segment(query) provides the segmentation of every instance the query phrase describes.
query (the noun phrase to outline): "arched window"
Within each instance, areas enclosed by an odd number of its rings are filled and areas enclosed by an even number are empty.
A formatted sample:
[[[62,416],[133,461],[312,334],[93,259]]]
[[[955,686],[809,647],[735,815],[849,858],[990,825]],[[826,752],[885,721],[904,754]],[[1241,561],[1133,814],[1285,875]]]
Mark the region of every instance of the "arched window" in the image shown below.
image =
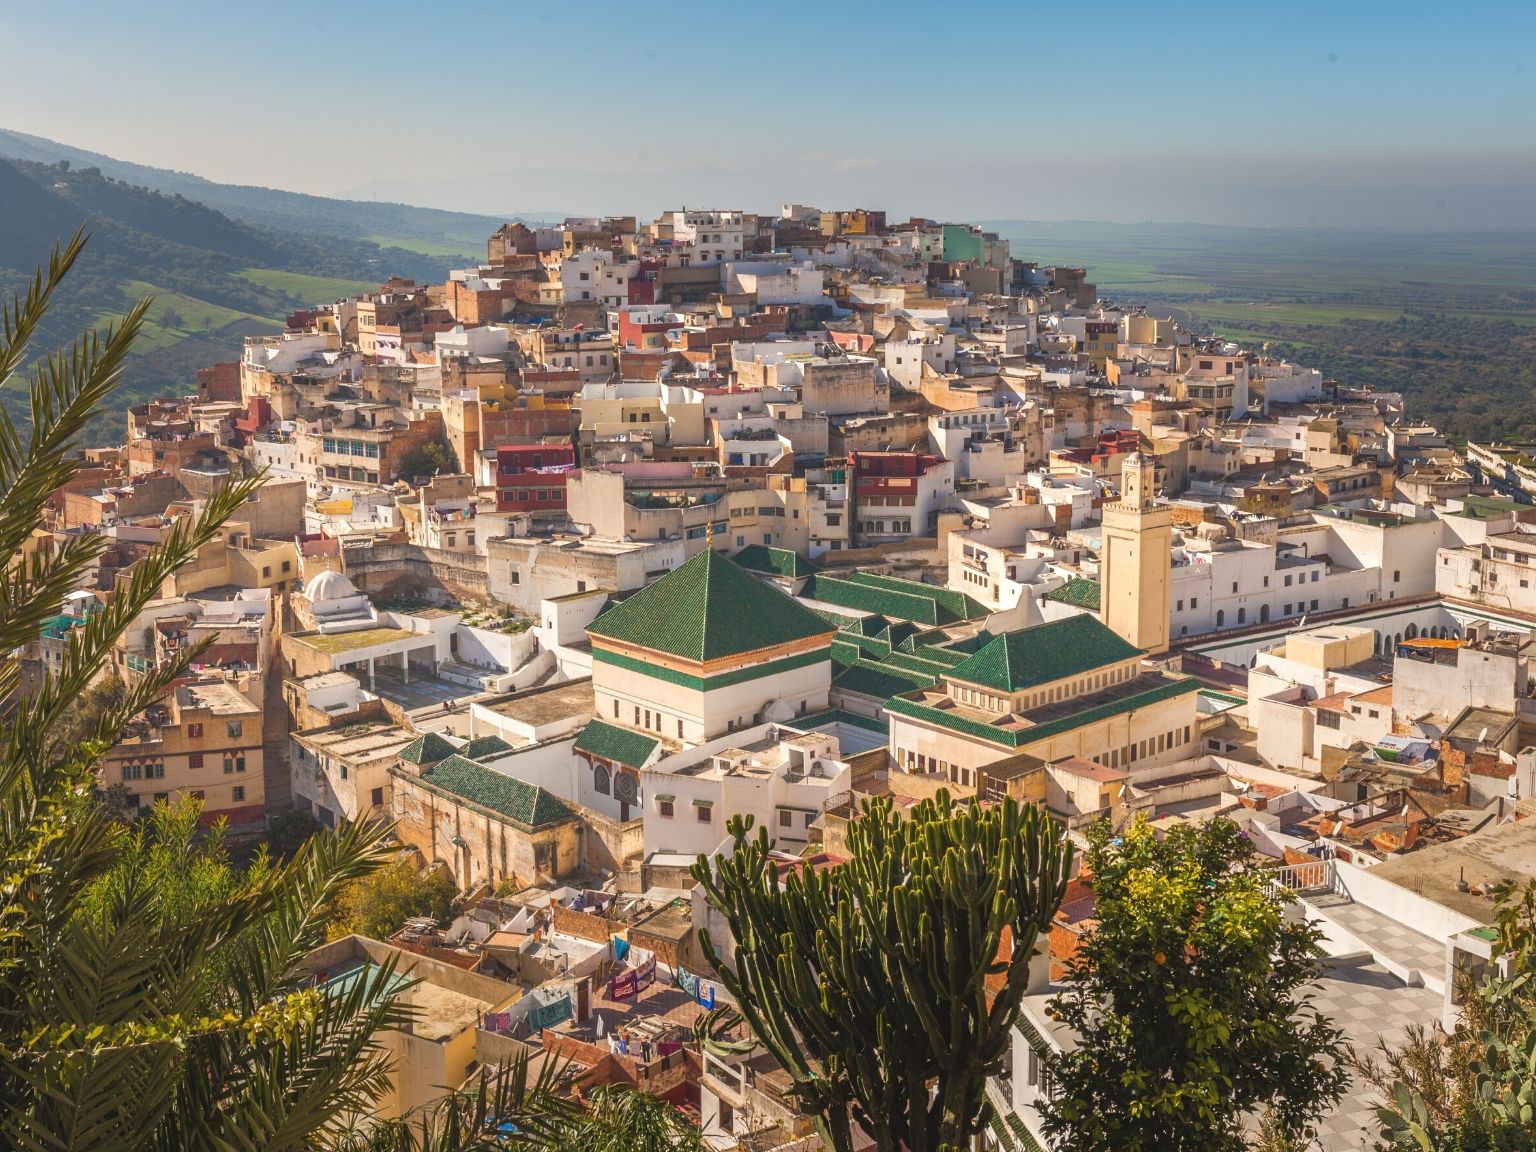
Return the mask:
[[[1260,622],[1268,622],[1270,615],[1270,608],[1268,604],[1261,605],[1260,614]]]
[[[614,779],[614,795],[619,801],[632,804],[638,801],[638,787],[635,778],[627,773],[619,772]]]
[[[610,791],[610,771],[607,765],[600,763],[594,763],[594,790],[600,794],[608,795]]]
[[[1415,639],[1418,634],[1418,630],[1416,624],[1411,624],[1406,627],[1405,634],[1406,639],[1411,640]]]
[[[1216,614],[1216,625],[1219,629],[1224,626],[1224,621],[1225,615],[1224,610],[1218,610]]]
[[[1246,615],[1246,607],[1240,607],[1237,612],[1237,623],[1240,625],[1245,623]]]

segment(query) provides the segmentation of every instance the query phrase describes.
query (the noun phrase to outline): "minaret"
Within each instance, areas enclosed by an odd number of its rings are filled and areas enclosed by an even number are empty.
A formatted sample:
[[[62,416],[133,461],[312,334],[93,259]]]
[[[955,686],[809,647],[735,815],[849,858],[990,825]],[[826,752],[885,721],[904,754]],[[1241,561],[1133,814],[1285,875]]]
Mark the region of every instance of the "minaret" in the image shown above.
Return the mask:
[[[1156,459],[1136,451],[1125,458],[1121,478],[1121,499],[1105,507],[1102,516],[1101,587],[1101,620],[1106,626],[1132,644],[1155,655],[1168,650],[1170,621],[1172,524],[1170,509],[1154,503]]]

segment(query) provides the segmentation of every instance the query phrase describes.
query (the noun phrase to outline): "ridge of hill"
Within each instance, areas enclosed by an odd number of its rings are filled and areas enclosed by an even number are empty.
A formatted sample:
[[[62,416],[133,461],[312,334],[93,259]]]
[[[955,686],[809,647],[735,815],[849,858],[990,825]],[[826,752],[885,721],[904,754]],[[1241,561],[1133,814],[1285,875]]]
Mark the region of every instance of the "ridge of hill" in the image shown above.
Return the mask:
[[[109,177],[95,168],[0,159],[0,290],[24,287],[53,246],[83,226],[92,238],[53,306],[33,350],[41,352],[70,340],[86,328],[108,324],[144,295],[154,296],[144,331],[125,369],[114,413],[98,418],[86,432],[92,442],[119,442],[123,428],[122,409],[157,395],[189,391],[196,368],[237,357],[243,335],[278,330],[285,315],[297,308],[374,287],[396,274],[428,282],[442,279],[453,260],[359,238],[256,227],[183,195],[166,194]],[[3,399],[15,416],[24,416],[22,391],[12,388]]]
[[[0,129],[0,157],[55,166],[65,161],[73,168],[97,168],[105,177],[166,194],[191,199],[256,228],[318,236],[368,240],[436,257],[474,256],[483,252],[486,236],[512,217],[502,218],[388,202],[338,199],[257,186],[222,184],[195,174],[134,163],[12,130]]]

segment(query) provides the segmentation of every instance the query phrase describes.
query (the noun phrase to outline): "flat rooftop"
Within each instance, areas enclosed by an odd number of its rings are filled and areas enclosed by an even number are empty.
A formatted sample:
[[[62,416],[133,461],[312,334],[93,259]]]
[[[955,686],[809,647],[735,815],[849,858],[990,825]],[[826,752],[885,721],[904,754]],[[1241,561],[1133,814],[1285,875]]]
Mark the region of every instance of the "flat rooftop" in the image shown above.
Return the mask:
[[[221,681],[210,681],[185,685],[177,689],[179,706],[184,709],[191,708],[208,710],[218,715],[245,715],[258,713],[259,709],[231,685]]]
[[[536,688],[517,694],[500,702],[486,705],[490,710],[517,722],[533,727],[540,727],[566,718],[592,715],[595,707],[592,683],[589,677],[552,686]]]
[[[335,655],[348,653],[401,640],[416,634],[403,629],[382,626],[346,632],[330,633],[310,632],[293,634],[292,639],[302,643],[321,653]],[[430,642],[430,637],[420,636],[423,643]]]
[[[1536,823],[1526,822],[1497,825],[1449,842],[1424,847],[1407,853],[1393,855],[1370,870],[1373,877],[1386,880],[1486,924],[1493,921],[1495,911],[1493,900],[1457,890],[1457,881],[1464,879],[1469,887],[1511,878],[1519,883],[1536,876]]]
[[[324,749],[328,754],[357,762],[391,758],[401,748],[415,739],[417,734],[386,722],[367,722],[309,733],[297,733],[300,739],[313,747]]]

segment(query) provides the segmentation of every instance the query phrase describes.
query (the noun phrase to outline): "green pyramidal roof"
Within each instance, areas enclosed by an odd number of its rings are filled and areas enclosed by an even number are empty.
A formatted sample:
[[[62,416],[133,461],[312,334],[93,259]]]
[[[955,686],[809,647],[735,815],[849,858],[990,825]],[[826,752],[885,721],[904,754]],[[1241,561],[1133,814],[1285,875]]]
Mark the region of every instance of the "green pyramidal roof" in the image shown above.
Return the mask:
[[[1091,616],[1078,615],[999,636],[949,672],[947,677],[1002,692],[1017,692],[1143,655],[1143,650],[1135,648]]]
[[[604,611],[588,627],[589,635],[620,641],[700,663],[818,636],[829,636],[835,629],[818,615],[714,551],[705,550],[665,576]]]
[[[428,732],[408,744],[397,753],[399,759],[418,765],[431,764],[445,759],[455,753],[455,747],[436,732]]]
[[[529,827],[538,827],[570,818],[574,814],[563,802],[541,788],[485,767],[459,755],[454,755],[422,773],[420,779],[434,788],[480,805]]]
[[[659,743],[657,739],[638,732],[616,726],[594,718],[585,726],[575,742],[573,748],[639,769],[644,766]]]

